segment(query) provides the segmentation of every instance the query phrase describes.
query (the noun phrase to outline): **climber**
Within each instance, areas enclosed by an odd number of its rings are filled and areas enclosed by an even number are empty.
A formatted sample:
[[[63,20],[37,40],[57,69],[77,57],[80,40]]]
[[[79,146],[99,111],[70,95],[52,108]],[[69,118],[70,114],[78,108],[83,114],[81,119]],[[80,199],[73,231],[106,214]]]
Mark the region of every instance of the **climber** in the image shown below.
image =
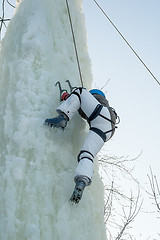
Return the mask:
[[[78,156],[78,165],[76,169],[74,180],[76,184],[75,188],[70,200],[74,203],[78,203],[82,196],[83,191],[85,187],[90,185],[92,180],[93,170],[93,162],[94,158],[98,153],[104,144],[104,142],[108,141],[113,135],[115,131],[115,127],[117,115],[114,109],[110,107],[105,95],[102,91],[97,89],[93,89],[89,91],[84,88],[77,88],[70,94],[64,92],[61,96],[61,101],[63,101],[59,107],[57,108],[58,116],[50,119],[46,119],[44,124],[49,126],[58,128],[65,129],[68,121],[72,119],[73,115],[78,111],[82,118],[86,119],[90,126],[90,130],[88,135],[84,143]]]

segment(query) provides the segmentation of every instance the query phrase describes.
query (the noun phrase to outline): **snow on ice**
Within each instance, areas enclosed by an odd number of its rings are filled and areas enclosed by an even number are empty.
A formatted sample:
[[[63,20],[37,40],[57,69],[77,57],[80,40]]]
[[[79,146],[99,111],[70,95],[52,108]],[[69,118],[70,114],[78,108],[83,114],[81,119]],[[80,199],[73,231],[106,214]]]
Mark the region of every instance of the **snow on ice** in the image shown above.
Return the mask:
[[[68,78],[74,86],[80,86],[80,82],[68,17],[65,0],[23,0],[17,2],[18,7],[9,25],[1,46],[0,63],[0,166],[0,239],[7,240],[89,240],[101,240],[106,239],[103,217],[103,185],[98,174],[98,165],[95,159],[95,167],[93,184],[85,190],[83,197],[77,207],[71,205],[69,199],[72,193],[74,186],[73,176],[77,163],[77,156],[86,135],[86,125],[78,115],[68,125],[66,131],[51,130],[43,125],[44,120],[55,115],[59,100],[59,93],[55,85],[57,81],[61,82],[64,88],[68,87],[65,82]],[[91,65],[87,50],[87,46],[85,24],[82,9],[82,2],[78,0],[69,0],[70,9],[74,28],[85,88],[90,88],[92,82]]]

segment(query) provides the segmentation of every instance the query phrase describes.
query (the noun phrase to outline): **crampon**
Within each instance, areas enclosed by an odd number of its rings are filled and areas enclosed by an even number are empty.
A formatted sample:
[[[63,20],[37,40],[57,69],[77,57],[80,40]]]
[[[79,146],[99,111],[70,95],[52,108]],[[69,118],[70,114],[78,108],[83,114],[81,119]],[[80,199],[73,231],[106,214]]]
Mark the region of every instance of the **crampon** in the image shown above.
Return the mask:
[[[70,199],[71,202],[75,204],[78,204],[82,197],[83,192],[85,187],[86,187],[86,184],[82,181],[78,181],[76,184],[75,188],[72,195]]]

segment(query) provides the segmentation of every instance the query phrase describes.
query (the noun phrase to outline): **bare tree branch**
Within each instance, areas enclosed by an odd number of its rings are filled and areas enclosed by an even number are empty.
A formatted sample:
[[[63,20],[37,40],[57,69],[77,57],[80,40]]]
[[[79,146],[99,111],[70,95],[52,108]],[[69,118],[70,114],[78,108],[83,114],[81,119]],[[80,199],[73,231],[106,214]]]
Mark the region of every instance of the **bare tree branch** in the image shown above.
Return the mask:
[[[124,217],[125,220],[123,226],[121,228],[120,233],[119,231],[117,238],[116,236],[116,240],[120,240],[122,236],[123,235],[125,230],[126,230],[128,225],[132,222],[133,222],[136,217],[138,214],[141,208],[143,202],[140,203],[140,206],[138,206],[139,197],[139,193],[138,191],[138,195],[134,204],[133,199],[132,192],[131,194],[131,198],[129,212],[127,215],[124,208],[123,207]]]
[[[3,27],[3,25],[6,29],[7,27],[6,22],[9,22],[10,20],[10,18],[5,18],[5,5],[6,3],[13,8],[15,8],[15,6],[11,4],[8,0],[2,0],[2,4],[1,9],[2,7],[2,13],[0,14],[2,14],[0,18],[0,41],[1,39],[1,35]]]
[[[139,186],[138,180],[134,178],[131,171],[135,168],[130,165],[138,158],[130,160],[127,157],[105,156],[105,154],[101,155],[100,153],[99,157],[100,169],[101,174],[105,187],[105,196],[104,216],[104,220],[106,227],[107,239],[110,240],[114,239],[115,240],[121,240],[123,235],[127,235],[127,240],[131,235],[127,232],[129,229],[128,225],[132,223],[138,214],[142,205],[142,201],[139,205],[140,195],[140,191],[138,186],[138,192],[137,197],[133,197],[132,193],[128,196],[126,193],[126,184],[124,190],[122,185],[119,186],[119,183],[125,180],[126,181],[132,182],[132,185]],[[130,167],[127,167],[127,163],[128,165]],[[127,185],[130,186],[130,184]]]
[[[158,212],[160,212],[160,191],[158,183],[157,178],[153,173],[151,167],[150,168],[150,175],[146,175],[148,176],[151,189],[152,192],[151,195],[153,198],[157,208]]]
[[[8,0],[6,0],[9,5],[14,8],[15,8],[15,6],[11,4]]]

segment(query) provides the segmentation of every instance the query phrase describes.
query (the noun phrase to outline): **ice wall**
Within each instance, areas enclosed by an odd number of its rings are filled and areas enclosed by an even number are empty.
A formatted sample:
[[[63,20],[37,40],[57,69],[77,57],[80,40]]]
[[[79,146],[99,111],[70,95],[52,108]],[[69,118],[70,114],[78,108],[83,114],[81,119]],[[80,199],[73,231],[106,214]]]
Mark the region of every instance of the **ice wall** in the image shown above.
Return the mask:
[[[0,181],[0,240],[7,240],[96,240],[106,239],[105,230],[103,222],[103,186],[98,174],[98,167],[96,161],[93,184],[85,190],[83,197],[78,206],[71,205],[69,200],[74,188],[73,176],[77,163],[76,159],[86,135],[85,124],[78,114],[68,125],[64,132],[51,129],[43,125],[44,120],[55,115],[55,110],[59,103],[59,92],[55,85],[56,81],[61,81],[63,88],[67,87],[65,80],[69,79],[74,86],[80,86],[80,82],[71,33],[65,0],[21,0],[18,8],[9,26],[1,47],[0,62]],[[92,80],[91,68],[87,50],[85,26],[80,0],[69,0],[70,7],[85,88],[89,88]]]

